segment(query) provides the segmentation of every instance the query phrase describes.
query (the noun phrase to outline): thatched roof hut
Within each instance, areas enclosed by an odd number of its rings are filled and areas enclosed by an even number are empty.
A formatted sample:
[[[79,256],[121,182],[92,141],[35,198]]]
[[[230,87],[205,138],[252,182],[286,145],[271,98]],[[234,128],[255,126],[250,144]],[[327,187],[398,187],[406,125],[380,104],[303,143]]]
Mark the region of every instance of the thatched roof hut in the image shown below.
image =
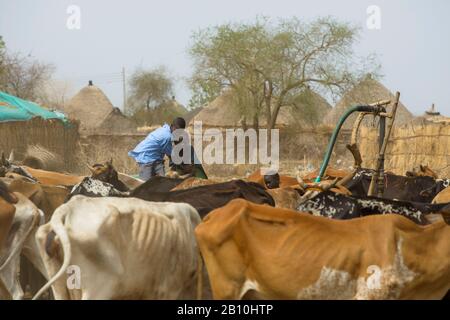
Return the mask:
[[[110,101],[101,89],[92,84],[89,80],[89,84],[78,92],[74,97],[72,97],[64,108],[64,111],[69,117],[80,121],[80,131],[84,133],[103,132],[110,131],[110,133],[125,133],[135,131],[136,127],[128,118],[121,113],[120,109],[114,107]]]
[[[368,75],[365,79],[358,84],[345,94],[342,98],[332,110],[324,119],[324,123],[329,124],[333,126],[337,124],[340,118],[349,107],[359,105],[368,104],[382,100],[389,100],[394,101],[395,97],[393,93],[388,90],[385,86]],[[414,117],[401,101],[398,106],[395,122],[396,125],[402,125],[411,121]],[[356,120],[357,115],[353,113],[346,121],[343,127],[345,129],[351,129],[355,120]],[[367,125],[371,123],[372,117],[365,117],[363,124]]]
[[[185,118],[186,123],[190,123],[192,119],[200,113],[203,109],[203,107],[197,107],[197,108],[189,110],[186,114],[183,115],[184,120]]]
[[[318,94],[308,88],[307,90],[293,99],[292,105],[282,106],[279,112],[276,123],[277,128],[292,126],[301,127],[313,127],[320,123],[323,118],[332,108],[325,99]],[[194,121],[202,121],[203,127],[214,127],[227,128],[242,127],[244,118],[235,105],[231,91],[225,91],[219,96],[206,106],[201,108],[200,112],[192,117],[188,124],[193,125]],[[266,126],[266,120],[263,115],[259,120],[259,125],[262,127]],[[251,125],[248,121],[246,125]]]
[[[135,133],[137,129],[135,123],[123,114],[119,108],[114,107],[106,117],[101,123],[99,127],[94,130],[98,133],[115,134],[126,134]]]
[[[280,110],[281,122],[293,126],[299,126],[303,128],[312,128],[322,124],[324,117],[332,110],[332,106],[319,94],[308,88],[302,93],[296,96],[293,101],[293,106],[289,106]]]

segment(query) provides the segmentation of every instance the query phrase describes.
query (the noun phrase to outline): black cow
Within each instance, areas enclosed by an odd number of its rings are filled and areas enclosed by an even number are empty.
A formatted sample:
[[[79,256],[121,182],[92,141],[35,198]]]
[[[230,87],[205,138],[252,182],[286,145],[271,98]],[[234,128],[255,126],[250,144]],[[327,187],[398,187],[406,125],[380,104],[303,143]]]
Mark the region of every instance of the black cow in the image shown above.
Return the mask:
[[[148,180],[144,183],[133,190],[133,194],[137,197],[146,194],[150,192],[167,192],[171,190],[177,186],[186,179],[179,178],[172,178],[160,176],[153,176]]]
[[[382,198],[425,203],[430,203],[437,194],[448,186],[450,185],[450,179],[437,179],[427,176],[420,176],[408,177],[395,175],[387,172],[384,176],[384,190]],[[365,196],[367,195],[374,171],[369,169],[359,169],[351,181],[343,185],[351,191],[354,196]],[[377,194],[377,185],[375,189],[375,194]]]
[[[90,197],[108,197],[106,196],[115,197],[125,197],[129,196],[129,192],[123,192],[116,189],[112,184],[90,177],[85,177],[81,182],[73,187],[71,191],[66,198],[65,202],[69,201],[74,195],[84,195]]]
[[[275,207],[274,200],[261,185],[251,182],[245,182],[241,180],[236,180],[228,182],[210,185],[201,186],[188,189],[165,192],[157,192],[153,191],[153,187],[150,183],[149,189],[145,189],[144,184],[130,192],[121,192],[117,190],[110,184],[88,177],[73,188],[67,200],[77,194],[93,197],[102,197],[109,196],[138,198],[149,201],[162,202],[176,202],[187,203],[193,206],[198,212],[202,218],[211,211],[225,205],[230,201],[237,198],[242,198],[258,204],[267,204]]]
[[[296,210],[306,212],[316,215],[323,216],[334,219],[351,219],[368,215],[377,214],[398,214],[407,218],[420,225],[426,225],[430,223],[425,216],[428,214],[439,213],[450,214],[450,204],[432,204],[400,201],[370,197],[347,196],[341,194],[337,194],[331,191],[326,191],[319,194],[313,198],[301,204]]]

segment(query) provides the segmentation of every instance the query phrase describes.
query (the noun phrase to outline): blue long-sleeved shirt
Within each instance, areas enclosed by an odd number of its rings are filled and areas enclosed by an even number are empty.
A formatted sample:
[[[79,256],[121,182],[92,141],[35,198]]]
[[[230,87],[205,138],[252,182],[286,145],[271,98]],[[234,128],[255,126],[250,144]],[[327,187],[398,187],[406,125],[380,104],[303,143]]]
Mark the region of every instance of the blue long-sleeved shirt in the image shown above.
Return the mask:
[[[151,163],[157,161],[162,161],[165,155],[170,156],[172,151],[172,134],[170,130],[170,126],[168,124],[164,124],[163,126],[153,131],[131,151],[129,151],[128,155],[134,158],[137,163],[142,164],[146,164]]]

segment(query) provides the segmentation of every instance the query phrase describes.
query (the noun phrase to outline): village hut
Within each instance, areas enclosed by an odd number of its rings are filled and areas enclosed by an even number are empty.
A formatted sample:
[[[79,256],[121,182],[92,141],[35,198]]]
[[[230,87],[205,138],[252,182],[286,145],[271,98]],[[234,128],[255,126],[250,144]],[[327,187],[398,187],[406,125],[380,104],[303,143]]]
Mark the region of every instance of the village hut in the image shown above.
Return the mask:
[[[388,90],[384,85],[374,79],[371,75],[367,75],[365,79],[348,91],[325,118],[324,123],[334,126],[337,124],[340,118],[345,112],[350,107],[358,105],[365,105],[383,100],[389,100],[394,101],[395,97],[393,93]],[[398,106],[395,121],[395,125],[403,125],[413,120],[414,116],[409,111],[404,104],[400,102]],[[356,120],[357,115],[353,114],[345,121],[343,128],[346,129],[351,129],[355,120]],[[373,122],[373,117],[367,116],[362,124],[369,127]],[[388,106],[388,111],[391,109]]]
[[[203,109],[203,107],[202,106],[190,110],[185,114],[184,114],[183,118],[184,118],[187,124],[191,122],[195,116],[196,117]]]
[[[325,99],[311,89],[307,88],[304,92],[298,95],[292,100],[292,104],[281,107],[277,119],[275,128],[285,128],[291,126],[306,128],[311,128],[320,123],[323,118],[332,108]],[[189,124],[193,125],[194,121],[201,121],[203,127],[230,128],[240,127],[244,126],[245,117],[235,104],[235,100],[231,91],[225,91],[210,103],[199,110],[199,112],[190,119]],[[259,119],[259,123],[260,127],[264,127],[268,124],[263,114]],[[251,119],[247,119],[247,125],[251,127]]]
[[[109,134],[121,134],[132,133],[136,131],[136,127],[130,119],[123,115],[119,108],[115,108],[102,90],[89,81],[89,85],[82,89],[73,97],[70,100],[64,108],[64,112],[68,115],[69,118],[78,120],[80,123],[80,132],[83,134],[100,133]]]
[[[433,123],[450,124],[450,118],[441,114],[439,111],[437,111],[434,104],[432,104],[431,108],[424,113],[424,114],[415,118],[413,122],[415,124],[423,124],[432,122]]]
[[[101,134],[101,133],[106,134],[131,134],[136,132],[136,126],[134,122],[123,114],[119,108],[113,107],[112,109],[102,122],[100,123],[99,127],[95,129],[95,132]]]

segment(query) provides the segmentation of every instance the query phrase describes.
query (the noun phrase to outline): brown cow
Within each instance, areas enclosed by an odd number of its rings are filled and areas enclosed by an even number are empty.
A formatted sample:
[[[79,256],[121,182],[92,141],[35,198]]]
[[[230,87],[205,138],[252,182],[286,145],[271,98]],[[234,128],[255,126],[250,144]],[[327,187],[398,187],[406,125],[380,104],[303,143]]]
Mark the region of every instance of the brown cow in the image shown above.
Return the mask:
[[[0,258],[2,257],[3,249],[8,235],[11,228],[15,213],[16,209],[13,203],[17,203],[17,199],[14,194],[11,194],[3,181],[0,181]],[[11,299],[12,297],[10,293],[1,279],[0,280],[0,299]]]
[[[447,187],[439,193],[437,195],[433,200],[432,202],[433,204],[450,203],[450,187]]]
[[[71,186],[75,185],[79,183],[83,180],[84,176],[77,176],[54,172],[37,169],[34,169],[29,167],[23,166],[23,168],[41,184],[52,185]]]
[[[196,229],[196,235],[209,275],[214,299],[238,299],[248,297],[253,293],[257,298],[274,299],[441,299],[450,288],[450,226],[441,221],[427,226],[419,226],[400,215],[375,215],[344,221],[333,220],[302,213],[260,205],[238,199],[210,213]]]
[[[295,210],[299,206],[302,201],[302,198],[300,194],[300,190],[293,187],[283,187],[285,188],[268,189],[267,192],[271,195],[275,202],[275,208],[281,208]]]
[[[33,183],[28,182],[20,180],[13,180],[10,184],[9,189],[13,192],[17,192],[22,194],[32,201],[36,206],[44,212],[45,218],[45,222],[49,221],[53,213],[58,207],[64,203],[65,199],[69,193],[68,189],[62,186],[57,186]]]
[[[8,190],[7,186],[0,180],[0,253],[1,253],[7,236],[11,227],[15,212],[16,208],[13,204],[18,202],[17,197]]]
[[[45,222],[48,222],[56,209],[63,204],[69,192],[67,188],[60,186],[52,186],[18,180],[13,180],[9,187],[11,191],[17,192],[22,194],[33,202],[37,207],[43,211],[45,219]],[[31,296],[40,288],[45,284],[46,280],[38,270],[30,263],[29,259],[22,256],[20,270],[20,279],[22,288],[26,289],[25,296]]]
[[[322,180],[333,180],[337,178],[343,178],[349,175],[350,173],[349,171],[345,170],[335,169],[329,166],[326,170]],[[319,170],[315,170],[304,176],[303,179],[306,183],[312,182],[316,179],[319,174]]]

